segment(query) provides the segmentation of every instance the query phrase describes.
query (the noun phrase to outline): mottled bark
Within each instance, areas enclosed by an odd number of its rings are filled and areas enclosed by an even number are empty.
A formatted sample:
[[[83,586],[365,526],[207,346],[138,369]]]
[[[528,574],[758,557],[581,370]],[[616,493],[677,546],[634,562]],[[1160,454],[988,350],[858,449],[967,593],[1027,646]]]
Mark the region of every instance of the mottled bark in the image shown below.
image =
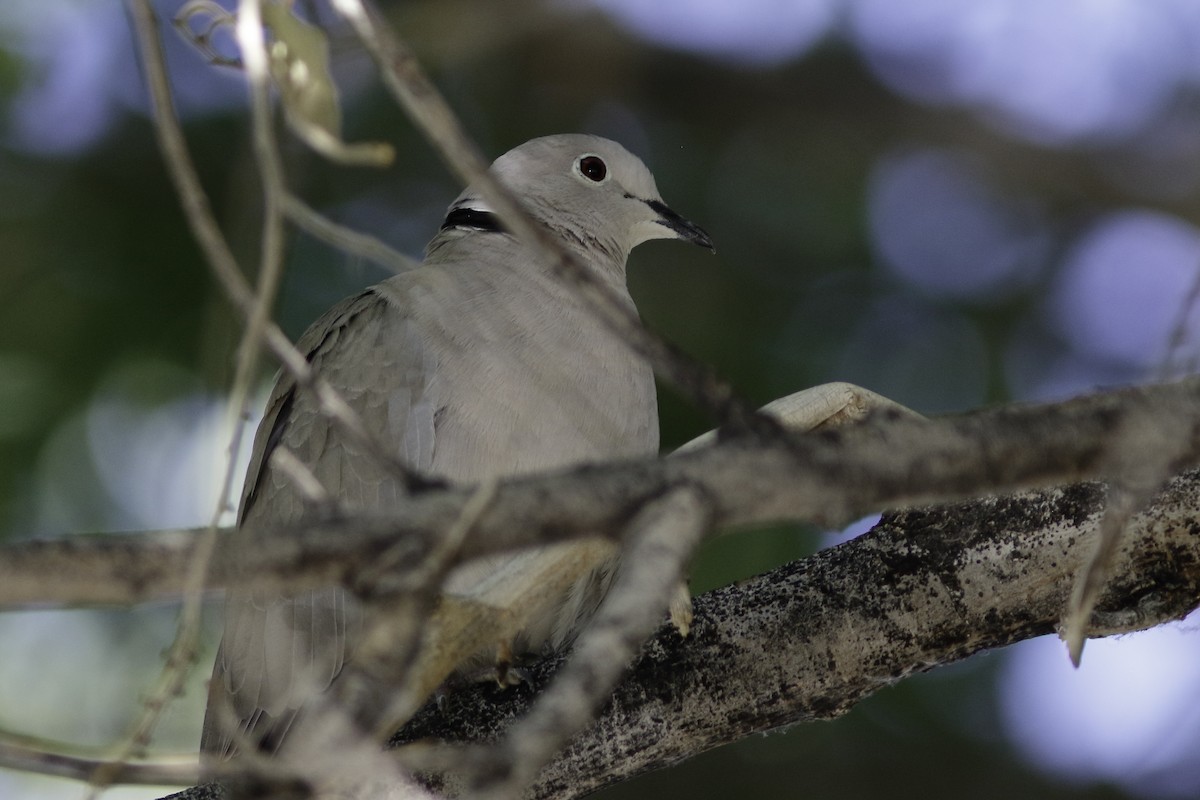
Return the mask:
[[[888,515],[867,535],[750,580],[697,597],[695,626],[687,641],[665,627],[649,644],[598,720],[542,772],[527,797],[569,799],[759,732],[842,714],[867,695],[912,673],[931,669],[988,649],[1055,631],[1078,569],[1094,545],[1104,494],[1102,486],[1087,484]],[[1095,636],[1137,630],[1183,616],[1200,603],[1200,473],[1176,478],[1154,504],[1134,519],[1092,624]],[[441,710],[429,708],[393,741],[397,743],[427,738],[472,742],[493,740],[524,712],[558,665],[553,659],[536,667],[532,687],[503,693],[479,686],[447,697]],[[459,787],[454,776],[437,776],[433,785],[452,792]]]

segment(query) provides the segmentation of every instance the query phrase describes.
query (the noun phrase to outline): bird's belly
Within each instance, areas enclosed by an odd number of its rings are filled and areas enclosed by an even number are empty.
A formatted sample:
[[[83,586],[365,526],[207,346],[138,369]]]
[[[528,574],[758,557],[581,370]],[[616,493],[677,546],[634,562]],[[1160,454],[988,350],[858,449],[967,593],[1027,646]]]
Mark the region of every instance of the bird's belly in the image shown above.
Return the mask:
[[[473,381],[472,389],[455,388],[456,404],[438,420],[432,472],[459,482],[474,482],[653,454],[658,448],[657,408],[652,372],[634,356],[622,350],[607,363],[598,363],[585,352],[570,360],[538,359],[532,354],[518,361],[475,357],[461,375]],[[606,591],[619,562],[619,550],[611,540],[589,539],[499,555],[460,565],[444,583],[445,592],[513,611],[519,623],[510,643],[516,651],[536,651],[566,644],[591,614]],[[488,642],[477,655],[481,661],[494,657],[497,642]]]

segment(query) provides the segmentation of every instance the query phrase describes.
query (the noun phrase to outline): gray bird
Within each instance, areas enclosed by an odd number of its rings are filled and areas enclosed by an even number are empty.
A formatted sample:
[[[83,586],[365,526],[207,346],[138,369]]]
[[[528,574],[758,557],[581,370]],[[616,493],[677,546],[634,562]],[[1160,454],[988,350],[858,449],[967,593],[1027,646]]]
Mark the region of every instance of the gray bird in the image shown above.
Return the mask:
[[[314,368],[346,399],[376,440],[415,471],[465,483],[599,461],[654,454],[658,447],[658,419],[652,370],[590,313],[581,299],[505,229],[477,191],[469,187],[452,204],[421,265],[336,304],[305,332],[297,344]],[[224,633],[213,671],[200,751],[207,761],[228,758],[248,742],[269,753],[277,750],[310,694],[329,687],[352,654],[362,611],[342,588],[289,596],[245,590],[228,593]],[[633,305],[625,284],[627,256],[635,245],[654,238],[677,238],[712,248],[708,234],[664,205],[650,172],[639,159],[611,140],[586,135],[557,135],[532,140],[499,157],[491,168],[531,213],[625,302]],[[342,510],[387,510],[397,506],[406,489],[397,476],[349,440],[319,411],[315,399],[285,374],[278,380],[257,433],[240,509],[241,524],[259,529],[283,528],[315,513],[312,499],[270,460],[273,451],[285,446],[311,473]],[[518,653],[567,644],[606,592],[617,563],[617,550],[604,543],[599,564],[568,586],[547,584],[510,646]],[[450,574],[442,591],[463,594],[504,570],[504,557],[465,566]],[[495,653],[495,642],[479,643],[479,656]]]

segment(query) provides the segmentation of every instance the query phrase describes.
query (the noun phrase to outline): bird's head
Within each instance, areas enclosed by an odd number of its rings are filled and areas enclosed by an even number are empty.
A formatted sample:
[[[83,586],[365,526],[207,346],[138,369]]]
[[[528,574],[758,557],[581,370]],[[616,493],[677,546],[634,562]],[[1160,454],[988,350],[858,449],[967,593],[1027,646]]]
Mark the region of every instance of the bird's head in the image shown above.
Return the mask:
[[[520,145],[496,159],[490,170],[515,193],[529,213],[560,235],[568,246],[591,255],[602,254],[623,264],[630,249],[650,239],[676,238],[713,249],[708,233],[669,208],[659,194],[653,176],[641,160],[616,142],[592,135],[568,134],[537,138]],[[502,233],[503,225],[475,187],[468,187],[450,207],[441,230],[456,229]]]

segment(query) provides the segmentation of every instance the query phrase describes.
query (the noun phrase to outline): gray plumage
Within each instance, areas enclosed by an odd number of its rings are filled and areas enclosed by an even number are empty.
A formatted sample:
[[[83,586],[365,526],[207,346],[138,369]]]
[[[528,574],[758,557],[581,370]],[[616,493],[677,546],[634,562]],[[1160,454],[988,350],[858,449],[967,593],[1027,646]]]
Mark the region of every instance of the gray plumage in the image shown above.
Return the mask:
[[[297,343],[315,369],[339,391],[377,440],[415,470],[461,483],[657,452],[659,429],[652,371],[585,308],[583,302],[501,226],[479,195],[469,187],[451,206],[420,267],[387,280],[337,304],[311,326]],[[354,599],[339,588],[286,597],[256,591],[232,591],[227,598],[224,635],[214,667],[201,747],[206,759],[229,757],[246,740],[269,752],[277,749],[309,692],[329,687],[351,654],[361,615]],[[705,233],[664,206],[648,168],[618,144],[594,136],[560,135],[533,140],[501,156],[491,167],[535,216],[630,305],[625,282],[626,259],[632,247],[651,238],[679,238],[712,247]],[[311,472],[340,507],[348,511],[393,508],[405,492],[402,482],[345,438],[317,409],[315,400],[285,375],[278,380],[257,435],[240,511],[243,525],[273,529],[299,522],[313,511],[311,502],[269,459],[274,448],[286,446]],[[563,645],[599,602],[615,567],[616,552],[582,582],[549,598],[514,645],[520,650]],[[503,559],[495,559],[452,572],[445,591],[463,591],[494,573]],[[230,730],[223,710],[232,708],[239,730]]]

